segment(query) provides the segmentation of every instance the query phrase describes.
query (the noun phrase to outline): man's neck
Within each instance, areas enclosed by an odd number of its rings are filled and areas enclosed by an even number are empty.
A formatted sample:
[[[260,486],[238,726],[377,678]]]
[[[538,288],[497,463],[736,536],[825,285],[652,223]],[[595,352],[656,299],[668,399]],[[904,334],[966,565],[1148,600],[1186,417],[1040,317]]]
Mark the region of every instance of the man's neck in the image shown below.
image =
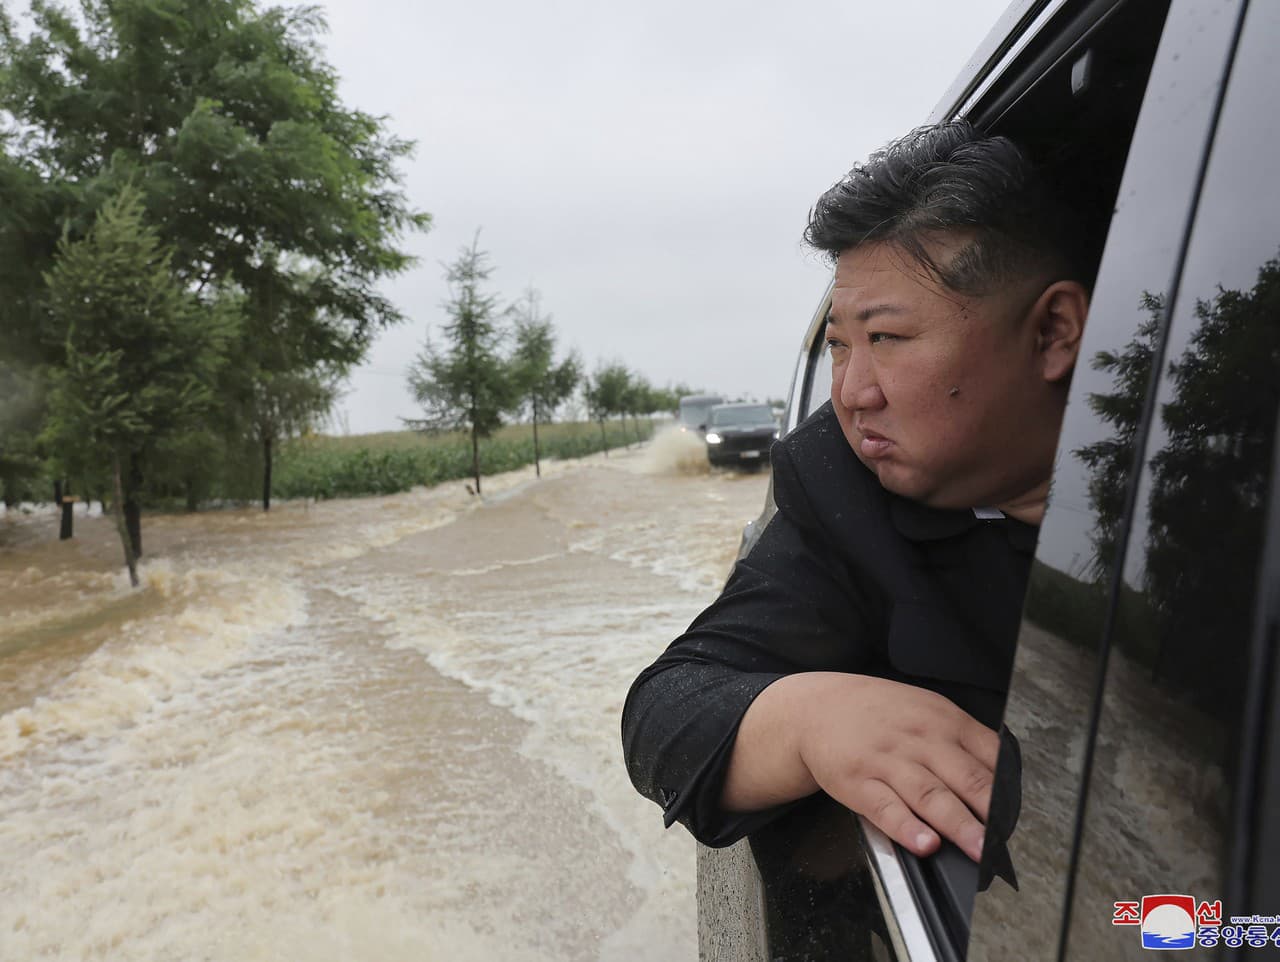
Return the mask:
[[[1005,515],[1025,523],[1038,527],[1043,519],[1049,488],[1049,481],[1047,480],[1040,485],[1018,498],[996,505]]]

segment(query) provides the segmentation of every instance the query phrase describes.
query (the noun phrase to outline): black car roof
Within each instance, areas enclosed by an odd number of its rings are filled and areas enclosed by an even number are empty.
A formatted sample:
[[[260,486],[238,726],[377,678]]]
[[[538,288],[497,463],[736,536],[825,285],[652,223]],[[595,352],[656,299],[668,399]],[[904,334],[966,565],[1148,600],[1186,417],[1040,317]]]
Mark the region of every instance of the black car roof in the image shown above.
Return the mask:
[[[1027,30],[1031,23],[1049,8],[1064,6],[1063,0],[1014,0],[981,42],[931,113],[928,122],[936,123],[953,117],[986,77],[1027,34]]]

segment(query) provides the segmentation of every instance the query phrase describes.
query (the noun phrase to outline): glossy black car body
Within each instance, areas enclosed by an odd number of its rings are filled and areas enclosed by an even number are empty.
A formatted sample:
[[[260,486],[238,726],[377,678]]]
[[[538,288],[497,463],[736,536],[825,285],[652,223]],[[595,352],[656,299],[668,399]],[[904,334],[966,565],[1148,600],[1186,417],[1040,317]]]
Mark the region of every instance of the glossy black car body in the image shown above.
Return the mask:
[[[1280,445],[1280,197],[1274,172],[1279,154],[1280,4],[1257,0],[1038,0],[1013,4],[929,120],[961,117],[1019,141],[1090,222],[1102,253],[1086,333],[1059,442],[1053,487],[1028,590],[1004,722],[1022,741],[1021,816],[1010,847],[1021,885],[1017,892],[1001,880],[979,893],[973,866],[952,850],[918,861],[839,807],[819,797],[730,850],[699,850],[700,955],[709,960],[1150,960],[1136,916],[1145,896],[1177,894],[1222,910],[1222,926],[1201,915],[1182,959],[1276,958],[1276,924],[1233,927],[1230,918],[1280,915],[1280,725],[1276,633],[1280,615]],[[809,322],[783,428],[794,427],[829,395],[830,375],[821,334],[830,292]],[[746,531],[744,551],[770,510]]]
[[[718,404],[709,410],[705,436],[708,459],[712,466],[743,466],[753,468],[768,462],[769,449],[779,433],[778,423],[769,405],[752,403]]]

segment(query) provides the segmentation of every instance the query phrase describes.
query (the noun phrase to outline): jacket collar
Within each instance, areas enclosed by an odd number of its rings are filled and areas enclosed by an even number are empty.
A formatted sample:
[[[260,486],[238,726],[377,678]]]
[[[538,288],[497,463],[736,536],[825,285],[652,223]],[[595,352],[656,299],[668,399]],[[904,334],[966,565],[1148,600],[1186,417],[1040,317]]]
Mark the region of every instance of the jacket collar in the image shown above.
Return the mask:
[[[957,536],[982,523],[970,509],[954,510],[934,508],[897,495],[890,495],[890,514],[893,525],[899,534],[914,542],[936,541]]]
[[[972,509],[939,509],[896,495],[890,494],[890,517],[895,529],[905,538],[916,543],[933,542],[958,536],[981,524],[998,524],[1015,550],[1027,554],[1034,553],[1039,531],[1037,527],[1011,518],[979,519]]]

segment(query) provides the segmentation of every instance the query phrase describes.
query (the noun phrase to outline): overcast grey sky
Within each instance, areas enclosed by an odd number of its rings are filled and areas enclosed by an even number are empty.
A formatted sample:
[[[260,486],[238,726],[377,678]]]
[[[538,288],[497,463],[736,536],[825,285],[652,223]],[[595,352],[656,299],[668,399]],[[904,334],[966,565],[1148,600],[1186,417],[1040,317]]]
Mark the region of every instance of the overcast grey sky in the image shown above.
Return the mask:
[[[761,13],[740,2],[653,0],[643,3],[492,0],[448,4],[403,0],[327,0],[328,48],[345,103],[386,117],[396,135],[418,141],[416,156],[402,168],[410,201],[436,218],[431,232],[407,239],[420,264],[384,287],[410,321],[381,335],[338,406],[351,433],[395,429],[417,410],[403,382],[405,366],[444,317],[442,267],[481,228],[481,246],[492,255],[494,291],[511,301],[532,283],[555,321],[563,349],[576,348],[589,364],[616,358],[659,384],[680,381],[736,395],[783,397],[799,340],[830,271],[798,241],[811,203],[857,159],[923,121],[1006,6],[1008,0],[807,0]]]

